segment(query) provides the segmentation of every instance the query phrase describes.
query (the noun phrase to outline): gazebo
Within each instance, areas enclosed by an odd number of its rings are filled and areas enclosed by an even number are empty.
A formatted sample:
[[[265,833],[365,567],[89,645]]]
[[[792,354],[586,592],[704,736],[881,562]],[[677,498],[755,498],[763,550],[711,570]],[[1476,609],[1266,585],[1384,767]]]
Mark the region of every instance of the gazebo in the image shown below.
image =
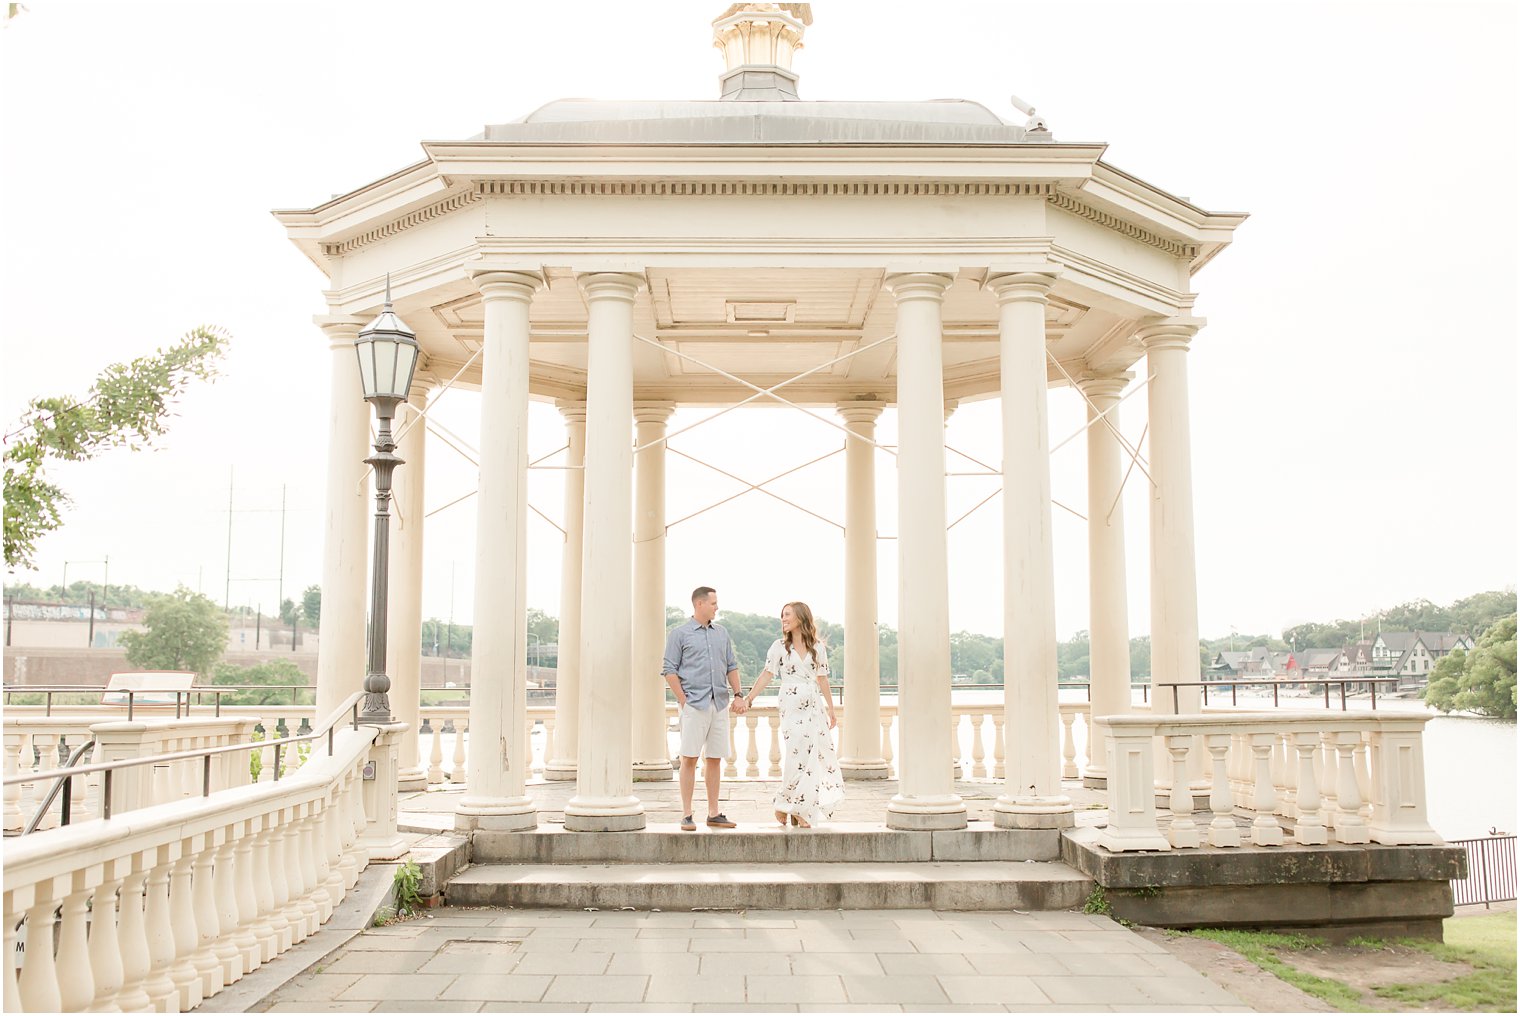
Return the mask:
[[[875,420],[886,410],[897,412],[900,593],[900,787],[885,816],[892,829],[960,829],[967,820],[952,774],[944,421],[959,401],[1001,399],[1007,775],[994,815],[1003,828],[1062,828],[1074,820],[1061,786],[1046,390],[1076,388],[1088,405],[1092,716],[1130,709],[1122,482],[1127,468],[1149,487],[1153,675],[1176,684],[1200,679],[1186,351],[1204,321],[1194,316],[1193,276],[1228,245],[1244,214],[1209,212],[1104,162],[1104,144],[1059,142],[1038,115],[1012,125],[974,101],[837,102],[801,100],[792,60],[812,19],[808,4],[739,3],[712,23],[726,65],[716,100],[557,101],[465,140],[424,142],[422,161],[312,208],[275,212],[292,240],[330,279],[320,327],[332,347],[330,434],[317,714],[325,715],[359,687],[365,673],[368,407],[360,400],[353,341],[392,289],[396,310],[416,331],[423,356],[402,427],[390,569],[393,696],[400,719],[417,725],[425,413],[430,393],[452,385],[482,393],[475,624],[467,790],[456,812],[458,829],[527,830],[538,823],[525,783],[527,432],[529,400],[553,400],[565,417],[566,515],[555,750],[545,775],[577,781],[565,826],[585,832],[643,828],[637,780],[670,777],[660,656],[664,638],[665,438],[674,407],[782,402],[834,424],[846,434],[846,668],[840,760],[851,778],[883,777],[876,636]],[[1148,456],[1121,436],[1118,404],[1143,389],[1148,413]],[[1155,711],[1197,711],[1188,691],[1155,699]],[[423,778],[413,737],[401,756],[403,781]],[[1090,780],[1104,781],[1102,751],[1093,751]]]

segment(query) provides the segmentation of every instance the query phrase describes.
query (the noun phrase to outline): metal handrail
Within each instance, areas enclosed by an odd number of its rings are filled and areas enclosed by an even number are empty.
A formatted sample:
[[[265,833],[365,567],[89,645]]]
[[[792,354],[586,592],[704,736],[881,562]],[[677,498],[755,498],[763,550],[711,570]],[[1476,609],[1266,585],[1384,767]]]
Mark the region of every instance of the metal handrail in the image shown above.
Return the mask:
[[[72,774],[54,782],[49,792],[25,828],[23,834],[29,834],[35,831],[56,798],[61,788],[64,793],[60,825],[68,826],[70,818]],[[92,738],[74,752],[65,767],[74,768],[84,753],[94,748],[96,742]]]
[[[1287,685],[1291,686],[1314,684],[1321,684],[1325,686],[1324,696],[1326,709],[1330,708],[1330,684],[1340,684],[1341,711],[1347,710],[1347,685],[1369,684],[1371,694],[1371,708],[1376,709],[1376,684],[1381,683],[1398,683],[1401,679],[1397,677],[1365,677],[1336,679],[1323,677],[1306,676],[1295,680],[1277,679],[1245,679],[1221,676],[1220,680],[1189,682],[1163,682],[1156,684],[1157,688],[1171,687],[1174,700],[1174,711],[1180,712],[1180,700],[1179,689],[1183,687],[1203,687],[1203,704],[1208,705],[1208,689],[1230,684],[1232,705],[1237,705],[1236,686],[1271,686],[1274,707],[1279,706],[1279,687]]]
[[[174,695],[175,718],[188,717],[190,713],[190,695],[196,695],[198,700],[206,694],[214,694],[214,715],[220,718],[222,694],[244,691],[296,691],[315,690],[316,685],[218,685],[155,689],[151,688],[117,689],[94,685],[11,686],[2,689],[5,703],[10,704],[12,694],[45,694],[45,716],[51,716],[53,694],[124,694],[127,698],[127,720],[134,719],[135,695]]]
[[[65,768],[8,777],[3,780],[4,787],[38,782],[49,779],[55,780],[55,789],[65,780],[98,772],[104,774],[102,793],[102,818],[109,819],[111,815],[113,773],[118,769],[134,766],[161,764],[195,758],[204,759],[202,797],[210,797],[211,769],[211,756],[266,747],[274,747],[274,782],[279,782],[281,749],[284,745],[312,741],[326,733],[329,758],[335,753],[334,736],[335,729],[345,713],[351,714],[352,729],[359,727],[358,702],[365,692],[356,692],[341,704],[321,727],[306,735],[291,735],[284,738],[168,753],[80,766],[71,765]]]

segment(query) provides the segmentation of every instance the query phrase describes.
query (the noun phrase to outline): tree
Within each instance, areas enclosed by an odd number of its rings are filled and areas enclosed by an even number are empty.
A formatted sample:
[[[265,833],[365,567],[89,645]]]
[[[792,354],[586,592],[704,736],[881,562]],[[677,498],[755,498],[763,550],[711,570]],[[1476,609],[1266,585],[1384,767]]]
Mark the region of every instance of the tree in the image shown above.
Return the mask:
[[[226,651],[228,625],[225,616],[210,600],[181,586],[172,594],[161,597],[149,607],[144,620],[146,630],[122,633],[119,642],[125,648],[128,661],[137,667],[148,670],[192,671],[205,676]]]
[[[1500,719],[1515,720],[1517,715],[1516,686],[1516,615],[1512,614],[1486,630],[1472,651],[1457,649],[1439,661],[1432,672],[1423,697],[1428,704],[1444,712],[1460,710]]]
[[[306,588],[302,595],[301,614],[309,628],[315,630],[319,624],[321,609],[321,591],[320,586],[314,584]]]
[[[216,665],[212,683],[218,685],[268,685],[270,690],[251,690],[223,693],[220,702],[225,705],[309,704],[313,701],[311,692],[306,690],[290,691],[291,686],[299,686],[307,683],[305,676],[298,666],[286,659],[246,667],[224,664]]]
[[[5,435],[4,470],[4,557],[7,568],[32,567],[38,539],[61,526],[69,496],[46,478],[46,468],[51,461],[85,461],[113,448],[141,449],[166,432],[175,405],[194,380],[210,380],[216,376],[215,362],[225,350],[227,337],[215,329],[203,327],[191,331],[177,344],[124,364],[113,364],[100,373],[83,401],[67,396],[33,399],[15,428]]]

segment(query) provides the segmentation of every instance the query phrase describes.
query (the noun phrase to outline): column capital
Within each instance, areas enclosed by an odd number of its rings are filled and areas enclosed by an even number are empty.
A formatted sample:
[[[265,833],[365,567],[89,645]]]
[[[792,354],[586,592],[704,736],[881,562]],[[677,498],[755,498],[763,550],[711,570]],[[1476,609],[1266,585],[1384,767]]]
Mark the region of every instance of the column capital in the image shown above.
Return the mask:
[[[364,319],[348,315],[331,314],[333,315],[315,315],[313,320],[327,337],[331,348],[351,347],[358,334],[368,322]]]
[[[643,275],[623,272],[585,272],[577,275],[577,282],[588,300],[606,299],[623,300],[632,304],[640,288],[647,284]]]
[[[926,272],[902,272],[887,274],[884,278],[883,285],[893,296],[896,301],[901,302],[905,300],[932,300],[938,302],[943,300],[944,292],[954,281],[954,276],[948,273]]]
[[[885,406],[885,402],[868,400],[849,400],[836,403],[836,411],[846,423],[861,423],[870,424],[875,422],[880,416]]]
[[[555,404],[567,424],[584,424],[586,420],[587,403],[583,400],[557,400]]]
[[[990,274],[984,283],[985,287],[993,291],[999,303],[1028,302],[1045,303],[1049,292],[1057,279],[1058,271],[1053,267],[1040,270]]]
[[[1147,319],[1135,333],[1138,340],[1147,351],[1154,349],[1179,349],[1186,350],[1194,336],[1206,323],[1205,318],[1178,316],[1176,317]]]
[[[1136,375],[1131,371],[1122,371],[1120,372],[1083,372],[1075,378],[1078,389],[1090,399],[1109,398],[1116,398],[1120,396],[1129,383]]]
[[[653,423],[664,424],[669,420],[675,409],[675,403],[660,401],[636,401],[633,405],[633,416],[636,423]]]
[[[467,270],[469,277],[486,300],[510,300],[530,302],[537,290],[545,284],[541,273],[529,271],[506,271],[494,269],[475,268]]]

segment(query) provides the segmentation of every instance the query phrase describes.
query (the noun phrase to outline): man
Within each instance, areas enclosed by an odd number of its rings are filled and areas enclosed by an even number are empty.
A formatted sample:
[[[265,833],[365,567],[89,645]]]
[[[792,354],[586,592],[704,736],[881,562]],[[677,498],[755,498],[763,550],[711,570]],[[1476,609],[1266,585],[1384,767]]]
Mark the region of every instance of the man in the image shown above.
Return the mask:
[[[735,824],[719,810],[721,767],[730,750],[728,711],[731,703],[737,715],[747,709],[741,691],[739,671],[730,636],[722,626],[713,622],[719,606],[715,589],[703,585],[692,592],[693,618],[669,632],[664,654],[663,673],[677,701],[680,713],[681,761],[679,779],[683,816],[681,829],[692,832],[697,828],[692,807],[698,756],[707,755],[704,776],[708,802],[707,825],[711,828],[735,828]]]

